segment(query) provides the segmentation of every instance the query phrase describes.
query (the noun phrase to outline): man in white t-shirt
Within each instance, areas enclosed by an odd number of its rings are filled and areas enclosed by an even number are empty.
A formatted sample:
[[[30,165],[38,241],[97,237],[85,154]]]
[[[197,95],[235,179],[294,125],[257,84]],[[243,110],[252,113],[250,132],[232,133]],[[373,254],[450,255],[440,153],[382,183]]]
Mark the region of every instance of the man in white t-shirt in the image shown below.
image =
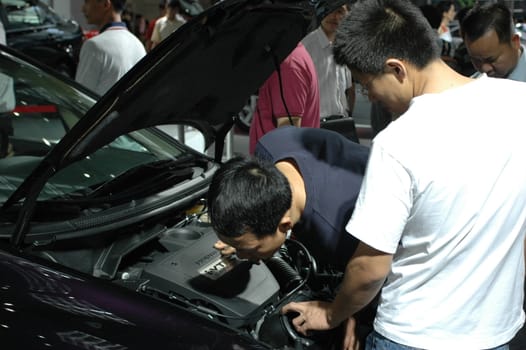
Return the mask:
[[[524,324],[523,287],[525,274],[524,245],[526,226],[526,116],[516,106],[526,95],[526,83],[486,77],[474,79],[459,74],[441,60],[435,33],[417,7],[407,0],[356,1],[339,28],[334,45],[335,60],[350,67],[354,78],[366,89],[370,100],[379,102],[389,110],[400,116],[377,135],[373,142],[367,168],[355,209],[345,229],[361,241],[349,263],[339,292],[332,303],[316,301],[287,304],[281,312],[298,312],[292,322],[298,332],[305,334],[310,330],[334,328],[365,306],[381,291],[373,332],[367,338],[365,349],[452,349],[509,349],[507,345]],[[344,349],[351,349],[353,339],[348,334]]]
[[[166,15],[156,20],[151,39],[152,44],[152,48],[156,46],[163,40],[185,23],[185,20],[180,13],[181,12],[181,8],[179,0],[169,0],[166,7]]]
[[[80,52],[79,63],[75,78],[78,82],[102,95],[108,90],[131,68],[147,53],[144,46],[137,37],[130,32],[122,20],[121,16],[126,0],[85,0],[82,9],[88,23],[98,26],[99,34],[84,42]]]

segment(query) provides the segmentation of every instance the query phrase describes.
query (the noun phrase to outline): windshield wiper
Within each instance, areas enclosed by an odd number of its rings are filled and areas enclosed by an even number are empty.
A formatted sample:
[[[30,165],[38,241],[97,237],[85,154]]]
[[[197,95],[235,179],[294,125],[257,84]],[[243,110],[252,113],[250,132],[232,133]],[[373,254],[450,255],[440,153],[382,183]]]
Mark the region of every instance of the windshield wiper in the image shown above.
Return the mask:
[[[46,200],[45,203],[54,204],[59,204],[78,205],[83,208],[103,204],[116,205],[134,199],[141,198],[153,193],[159,192],[178,183],[191,179],[194,176],[195,166],[200,166],[200,162],[192,155],[188,155],[178,159],[167,159],[139,165],[126,171],[114,178],[100,184],[84,190],[68,194],[62,197]]]
[[[126,171],[114,178],[98,185],[91,189],[85,189],[57,197],[36,202],[35,218],[44,221],[54,221],[54,218],[64,218],[71,219],[80,215],[84,209],[106,208],[124,203],[156,193],[174,185],[190,179],[194,177],[195,167],[204,167],[203,160],[199,160],[193,155],[188,155],[175,160],[171,159],[142,164]],[[6,210],[0,216],[9,221],[15,220],[21,208],[18,204]]]
[[[158,192],[175,184],[191,179],[194,173],[194,168],[197,164],[195,156],[191,155],[186,156],[175,160],[171,159],[157,161],[140,165],[130,169],[88,192],[84,198],[75,200],[72,202],[107,202],[116,203],[135,198],[140,198],[152,193]]]

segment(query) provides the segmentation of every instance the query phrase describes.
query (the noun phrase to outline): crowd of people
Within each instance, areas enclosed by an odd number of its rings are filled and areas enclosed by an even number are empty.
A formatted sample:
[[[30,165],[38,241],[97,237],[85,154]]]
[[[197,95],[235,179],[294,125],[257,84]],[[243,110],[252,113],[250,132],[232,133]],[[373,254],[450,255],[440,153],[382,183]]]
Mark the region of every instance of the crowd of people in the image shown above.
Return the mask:
[[[255,115],[251,126],[249,155],[228,160],[213,177],[208,196],[209,218],[220,239],[215,246],[220,252],[255,261],[271,257],[289,237],[305,242],[316,258],[340,270],[344,276],[333,301],[292,302],[283,307],[282,313],[295,312],[292,324],[301,335],[314,330],[326,330],[344,325],[343,349],[453,349],[504,350],[524,324],[524,296],[526,209],[526,140],[521,133],[526,129],[526,120],[517,105],[526,94],[526,58],[511,10],[501,3],[478,4],[458,11],[454,2],[444,0],[431,7],[418,7],[409,0],[360,0],[339,7],[319,18],[319,28],[308,34],[260,87]],[[171,0],[161,7],[160,18],[150,25],[142,42],[129,29],[122,18],[125,0],[86,0],[82,9],[89,23],[96,25],[100,33],[83,44],[76,80],[102,94],[128,70],[186,20],[180,1]],[[322,119],[352,118],[357,83],[373,105],[381,124],[370,148],[359,144],[358,139],[320,128]],[[356,314],[372,306],[376,315],[366,337],[356,336]],[[453,43],[449,23],[459,19],[462,47]],[[471,62],[471,70],[466,69],[466,57]]]
[[[376,350],[452,349],[505,350],[524,324],[524,252],[526,221],[526,167],[523,162],[526,152],[522,131],[526,123],[516,104],[526,92],[524,73],[524,48],[514,28],[514,17],[506,6],[498,3],[480,4],[457,13],[454,3],[445,1],[432,8],[438,16],[435,27],[421,8],[406,0],[360,0],[345,8],[334,37],[327,35],[322,25],[303,41],[315,64],[320,94],[320,115],[323,116],[323,94],[330,91],[330,106],[337,109],[338,87],[350,87],[332,76],[322,84],[323,79],[335,73],[332,68],[349,69],[353,80],[370,100],[389,115],[369,149],[330,131],[304,126],[296,121],[307,117],[294,112],[296,123],[286,123],[285,112],[266,114],[274,126],[252,141],[251,156],[231,159],[214,175],[208,197],[210,218],[220,240],[214,246],[223,253],[254,261],[268,259],[290,237],[305,242],[317,259],[341,269],[345,276],[333,301],[291,302],[283,307],[282,313],[294,313],[293,326],[304,337],[314,330],[326,330],[345,325],[341,348]],[[464,54],[471,61],[471,72],[456,64],[455,51],[462,49],[452,42],[449,24],[459,13]],[[359,312],[375,307],[375,317],[365,338],[355,333]],[[285,79],[274,87],[293,89],[303,86],[302,79]],[[331,56],[320,59],[320,51],[327,46]],[[320,45],[312,52],[312,44]]]

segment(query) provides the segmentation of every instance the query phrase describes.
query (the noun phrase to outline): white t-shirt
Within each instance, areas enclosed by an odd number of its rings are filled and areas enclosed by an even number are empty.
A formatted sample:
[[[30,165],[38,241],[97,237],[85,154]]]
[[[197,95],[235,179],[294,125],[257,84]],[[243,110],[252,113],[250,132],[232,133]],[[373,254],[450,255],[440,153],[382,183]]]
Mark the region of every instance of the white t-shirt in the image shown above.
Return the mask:
[[[83,43],[80,53],[79,63],[76,74],[76,81],[96,92],[102,95],[110,88],[131,68],[146,54],[145,48],[138,38],[125,28],[121,27],[111,27]]]
[[[177,29],[185,23],[184,19],[177,17],[173,20],[170,20],[165,16],[158,19],[155,23],[151,38],[152,42],[157,44],[166,38]]]
[[[526,116],[518,107],[526,94],[526,83],[482,77],[466,85],[438,94],[429,94],[414,98],[408,111],[374,138],[367,170],[354,213],[347,226],[347,231],[360,240],[378,250],[394,254],[392,268],[382,292],[374,327],[381,334],[398,343],[419,348],[461,350],[493,348],[510,341],[524,323],[523,301],[524,261],[523,253],[526,212]]]
[[[346,90],[352,86],[352,78],[350,70],[346,67],[335,63],[332,51],[332,44],[328,39],[320,26],[317,29],[307,35],[302,42],[311,56],[317,72],[320,92],[320,117],[325,117],[333,115],[348,115],[349,106],[347,101]]]

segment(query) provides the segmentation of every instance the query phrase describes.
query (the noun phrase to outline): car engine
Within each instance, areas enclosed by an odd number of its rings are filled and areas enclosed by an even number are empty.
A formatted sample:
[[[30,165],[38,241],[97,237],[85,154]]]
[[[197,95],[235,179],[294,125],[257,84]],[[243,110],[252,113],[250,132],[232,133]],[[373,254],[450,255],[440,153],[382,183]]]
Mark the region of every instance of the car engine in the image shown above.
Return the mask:
[[[146,260],[143,254],[138,261],[122,264],[117,274],[120,283],[136,289],[141,292],[176,304],[245,332],[256,339],[265,343],[276,349],[332,349],[337,338],[334,333],[339,331],[318,332],[308,337],[304,337],[295,332],[291,322],[293,315],[280,315],[280,308],[288,302],[317,299],[328,300],[334,295],[334,289],[342,274],[334,273],[325,274],[322,282],[314,276],[320,276],[315,261],[301,243],[294,240],[288,240],[282,248],[274,256],[263,263],[252,263],[233,256],[225,257],[212,247],[218,238],[207,220],[206,214],[201,213],[188,216],[183,220],[171,227],[165,228],[157,236],[154,249],[150,250]]]

